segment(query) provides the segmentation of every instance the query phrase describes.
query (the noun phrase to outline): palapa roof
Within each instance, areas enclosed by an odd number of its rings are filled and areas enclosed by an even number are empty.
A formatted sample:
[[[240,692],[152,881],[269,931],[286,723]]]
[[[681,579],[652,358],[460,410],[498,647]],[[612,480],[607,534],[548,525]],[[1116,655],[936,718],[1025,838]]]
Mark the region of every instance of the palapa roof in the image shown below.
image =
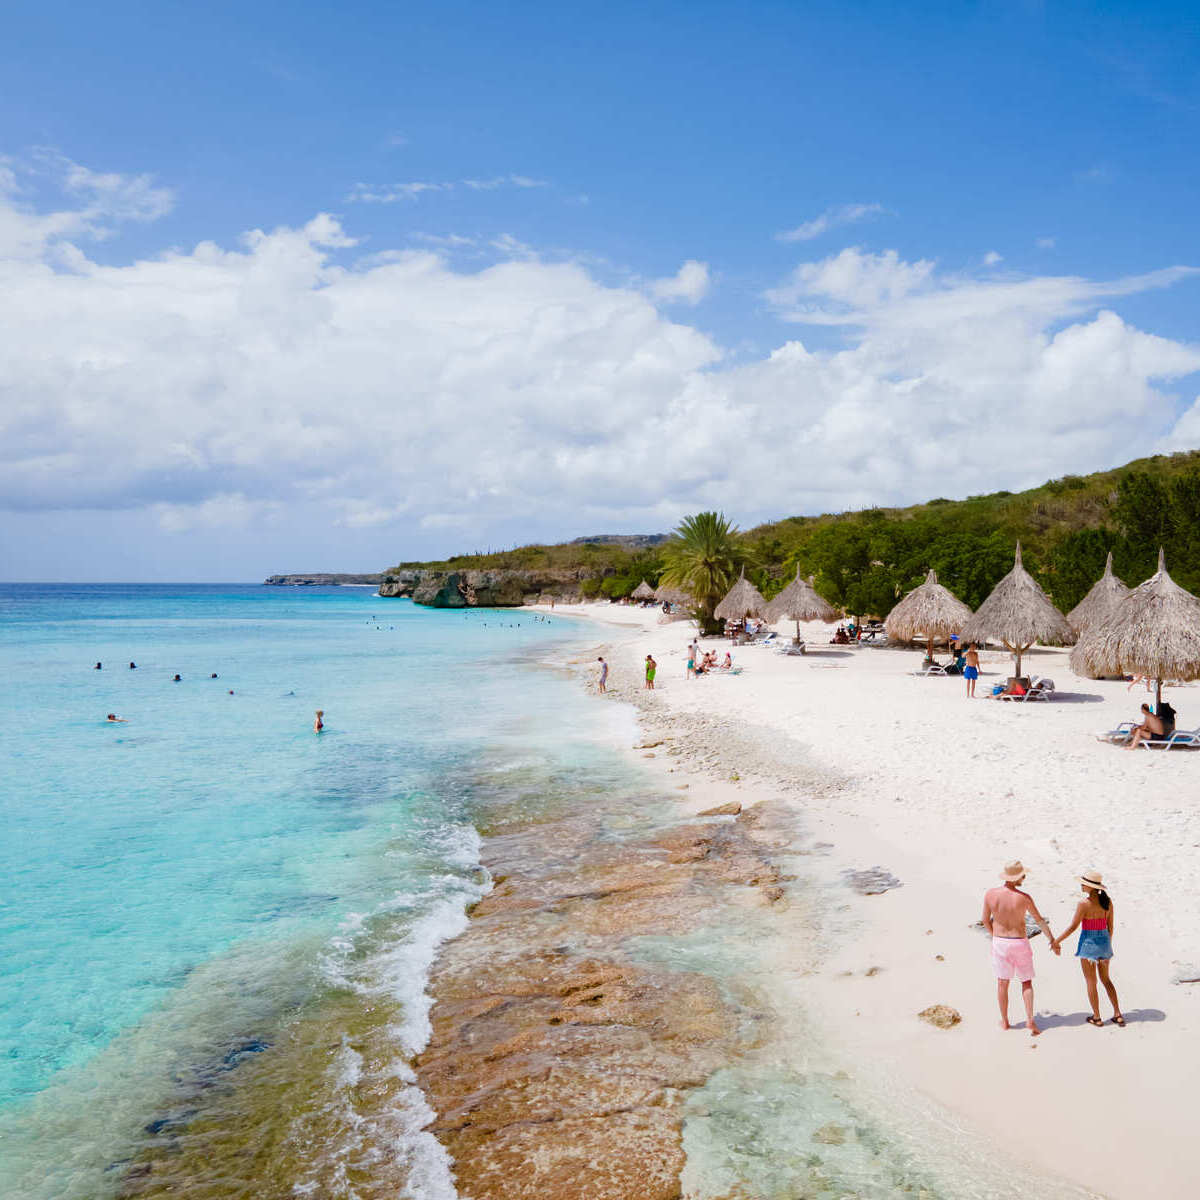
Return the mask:
[[[643,579],[630,595],[634,600],[646,600],[655,598],[655,590],[651,588],[647,581]]]
[[[766,616],[769,621],[774,622],[784,618],[797,621],[816,620],[830,622],[837,619],[838,611],[819,595],[810,583],[801,579],[798,567],[795,579],[782,591],[769,602],[766,609]]]
[[[935,571],[931,569],[923,583],[908,593],[891,611],[884,622],[888,637],[901,641],[910,641],[918,635],[930,635],[943,638],[961,631],[972,616],[971,609],[938,581]]]
[[[1020,543],[1016,547],[1014,567],[996,586],[974,615],[959,631],[965,640],[980,643],[990,638],[1002,642],[1012,648],[1029,646],[1037,642],[1054,645],[1067,645],[1075,642],[1075,635],[1067,620],[1022,565]]]
[[[661,584],[653,591],[653,597],[658,603],[667,602],[674,605],[690,605],[694,603],[693,597],[682,589],[674,588]]]
[[[1100,624],[1113,614],[1121,601],[1130,594],[1130,590],[1112,571],[1113,556],[1110,550],[1107,557],[1104,573],[1083,599],[1067,614],[1068,621],[1078,634],[1095,625]]]
[[[1200,600],[1174,582],[1167,572],[1163,553],[1160,548],[1158,572],[1127,595],[1105,621],[1088,629],[1072,652],[1070,662],[1076,673],[1091,677],[1115,674],[1136,673],[1160,680],[1167,679],[1185,681],[1200,678]]]
[[[714,616],[719,619],[739,619],[747,615],[758,617],[765,616],[767,605],[766,600],[754,585],[746,580],[743,569],[742,575],[714,610]]]

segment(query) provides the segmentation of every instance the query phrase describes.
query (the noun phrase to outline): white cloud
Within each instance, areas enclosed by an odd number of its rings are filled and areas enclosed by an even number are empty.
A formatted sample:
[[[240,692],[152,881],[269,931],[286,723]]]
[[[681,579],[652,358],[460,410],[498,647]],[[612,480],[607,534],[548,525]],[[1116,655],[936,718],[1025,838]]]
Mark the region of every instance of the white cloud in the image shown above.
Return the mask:
[[[150,174],[128,175],[113,172],[99,173],[78,164],[54,150],[43,148],[24,160],[0,156],[0,260],[11,257],[37,259],[53,246],[56,265],[75,270],[79,255],[64,238],[99,239],[110,237],[118,224],[128,221],[151,222],[169,213],[175,200],[171,190],[157,185]],[[28,197],[47,187],[62,196],[62,209],[36,209]]]
[[[1003,261],[1003,256],[995,251],[990,251],[985,254],[983,261],[985,266],[993,266],[997,265]]]
[[[1181,267],[1108,282],[1053,276],[1026,278],[945,274],[932,262],[852,249],[799,266],[769,296],[786,321],[829,326],[842,344],[819,350],[791,339],[765,357],[732,364],[709,336],[664,316],[655,300],[700,298],[709,275],[698,261],[648,291],[602,284],[579,263],[547,262],[516,242],[505,243],[505,261],[468,272],[431,249],[392,249],[346,266],[353,239],[333,217],[319,216],[303,227],[250,232],[236,248],[207,243],[120,265],[99,265],[78,248],[64,270],[62,237],[2,244],[0,264],[0,508],[23,513],[86,509],[148,514],[163,528],[220,546],[225,531],[271,522],[272,539],[370,535],[382,561],[401,557],[413,531],[443,532],[463,545],[487,545],[489,530],[523,531],[549,520],[568,530],[663,529],[684,513],[713,504],[742,519],[1022,486],[1200,439],[1200,408],[1179,419],[1167,383],[1200,369],[1200,348],[1134,329],[1113,309],[1124,295],[1187,282],[1195,273]],[[81,209],[42,214],[17,209],[0,200],[0,231],[29,220],[78,228]]]
[[[778,240],[786,242],[806,241],[815,239],[835,228],[860,222],[882,214],[885,210],[881,203],[853,204],[828,208],[817,217],[789,230],[776,235]]]
[[[453,190],[453,184],[427,181],[412,181],[382,185],[372,185],[360,182],[355,184],[346,197],[347,202],[391,204],[400,201],[415,199],[423,193]]]
[[[488,191],[506,187],[514,187],[519,189],[542,188],[548,186],[547,182],[529,177],[516,174],[510,174],[488,179],[467,179],[462,181],[463,185],[469,189],[479,191]]]
[[[385,204],[414,200],[426,193],[449,192],[461,187],[471,191],[492,191],[504,188],[515,188],[521,190],[548,187],[547,181],[513,173],[485,179],[466,179],[458,181],[412,181],[378,185],[359,182],[354,185],[346,196],[347,202]]]
[[[706,296],[710,288],[710,278],[708,264],[694,260],[687,260],[675,275],[655,280],[650,284],[650,292],[656,299],[667,302],[680,301],[694,305]]]
[[[1036,246],[1040,249],[1053,249],[1056,244],[1056,239],[1052,237],[1040,237],[1036,239]]]

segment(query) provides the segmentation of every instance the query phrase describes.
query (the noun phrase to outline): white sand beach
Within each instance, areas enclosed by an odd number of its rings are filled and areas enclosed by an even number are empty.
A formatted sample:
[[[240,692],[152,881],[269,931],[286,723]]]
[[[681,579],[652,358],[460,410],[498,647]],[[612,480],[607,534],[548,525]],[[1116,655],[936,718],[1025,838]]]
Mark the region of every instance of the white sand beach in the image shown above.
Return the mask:
[[[1200,977],[1200,892],[1193,873],[1200,841],[1200,752],[1127,751],[1098,742],[1093,735],[1137,714],[1145,693],[1121,683],[1077,679],[1064,651],[1036,649],[1026,659],[1026,673],[1052,677],[1059,691],[1049,704],[967,700],[962,679],[914,677],[920,651],[829,645],[830,626],[807,627],[808,655],[791,658],[757,646],[732,649],[740,674],[686,679],[685,648],[695,627],[684,621],[660,625],[657,610],[594,603],[557,611],[603,622],[603,650],[611,662],[610,699],[635,699],[646,652],[659,661],[657,690],[642,701],[643,724],[662,744],[647,763],[697,812],[723,801],[783,800],[794,812],[806,879],[824,882],[839,901],[824,913],[830,938],[784,940],[776,963],[781,1012],[789,994],[899,1110],[929,1107],[953,1135],[1098,1195],[1127,1200],[1190,1196],[1200,1164],[1190,1101],[1200,1058],[1200,984],[1181,981]],[[1044,1034],[1034,1039],[1022,1028],[1019,987],[1013,986],[1009,1033],[1000,1031],[986,937],[977,927],[984,890],[997,883],[1002,864],[1019,857],[1028,869],[1027,886],[1057,935],[1067,926],[1078,894],[1076,875],[1095,868],[1110,882],[1117,920],[1112,973],[1129,1026],[1092,1028],[1072,936],[1057,959],[1035,938],[1036,1004]],[[902,886],[864,897],[842,883],[842,872],[877,867],[890,871]],[[1200,686],[1168,690],[1182,729],[1200,724]],[[981,694],[1009,674],[1009,655],[991,650],[982,655]],[[932,1028],[916,1015],[934,1003],[953,1006],[963,1021],[950,1030]]]

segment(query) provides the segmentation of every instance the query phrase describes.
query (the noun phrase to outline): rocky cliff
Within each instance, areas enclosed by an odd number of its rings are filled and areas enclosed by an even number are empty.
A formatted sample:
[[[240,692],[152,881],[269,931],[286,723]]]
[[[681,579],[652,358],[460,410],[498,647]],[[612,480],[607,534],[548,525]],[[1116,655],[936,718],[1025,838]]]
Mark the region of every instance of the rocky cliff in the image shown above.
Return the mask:
[[[596,573],[585,569],[552,569],[518,570],[509,569],[454,571],[417,569],[393,572],[383,577],[379,590],[380,597],[411,597],[415,603],[437,608],[487,607],[512,607],[553,600],[566,603],[583,600],[581,585],[584,578],[594,578]]]

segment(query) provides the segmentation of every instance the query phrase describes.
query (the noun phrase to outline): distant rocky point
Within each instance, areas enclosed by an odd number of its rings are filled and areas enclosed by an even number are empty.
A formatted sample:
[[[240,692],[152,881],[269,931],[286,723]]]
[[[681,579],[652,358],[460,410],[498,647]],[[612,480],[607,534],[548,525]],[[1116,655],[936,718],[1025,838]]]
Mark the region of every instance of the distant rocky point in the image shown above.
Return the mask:
[[[308,573],[310,574],[294,574],[272,575],[263,582],[267,586],[332,586],[355,585],[378,585],[385,577],[381,574]]]

